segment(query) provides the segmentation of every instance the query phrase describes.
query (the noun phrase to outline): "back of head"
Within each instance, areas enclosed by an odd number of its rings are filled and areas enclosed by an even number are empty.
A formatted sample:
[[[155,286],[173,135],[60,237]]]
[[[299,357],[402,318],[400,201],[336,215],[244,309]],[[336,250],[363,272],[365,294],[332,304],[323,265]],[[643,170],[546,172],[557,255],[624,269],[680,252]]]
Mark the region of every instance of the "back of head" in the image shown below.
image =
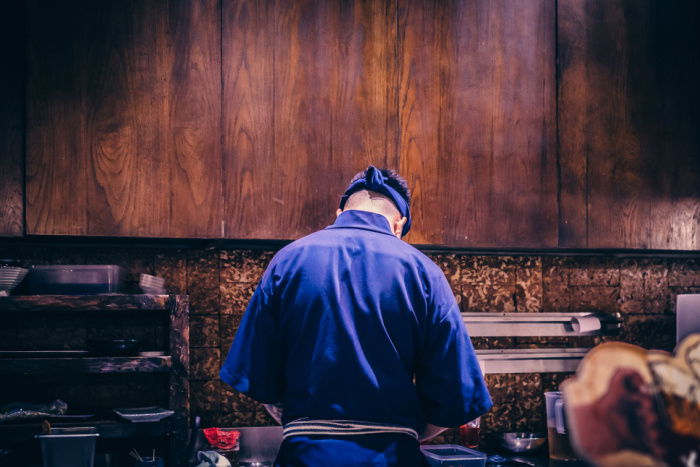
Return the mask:
[[[392,199],[384,194],[374,191],[366,189],[366,187],[359,187],[356,189],[349,189],[345,194],[349,196],[343,208],[344,210],[357,209],[365,209],[379,212],[386,215],[392,215],[396,213],[400,213],[398,208]],[[381,174],[387,179],[383,182],[392,188],[405,200],[406,204],[410,207],[411,194],[406,181],[396,171],[388,169],[380,169]],[[369,168],[365,170],[357,173],[350,181],[349,187],[352,187],[357,181],[367,179]]]
[[[410,193],[406,181],[393,170],[379,169],[370,165],[366,170],[356,174],[340,200],[338,214],[345,210],[364,210],[381,214],[386,217],[395,235],[399,238],[407,234],[411,227],[410,202]]]
[[[404,199],[410,207],[411,195],[406,180],[395,171],[390,169],[380,169],[381,174],[386,178],[385,183],[398,192]],[[349,186],[353,185],[356,181],[367,178],[367,174],[370,169],[368,169],[357,173],[351,180]]]

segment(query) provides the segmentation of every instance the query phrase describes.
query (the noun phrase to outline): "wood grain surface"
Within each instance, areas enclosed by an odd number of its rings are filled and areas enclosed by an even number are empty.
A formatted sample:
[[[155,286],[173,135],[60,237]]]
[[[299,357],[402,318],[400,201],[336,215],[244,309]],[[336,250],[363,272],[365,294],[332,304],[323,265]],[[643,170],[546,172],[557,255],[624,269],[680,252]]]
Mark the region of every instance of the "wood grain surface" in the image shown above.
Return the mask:
[[[44,233],[49,234],[82,235],[87,233],[87,142],[86,138],[87,104],[86,100],[87,72],[81,65],[89,62],[91,20],[89,1],[69,14],[63,6],[54,2],[26,1],[26,44],[27,66],[26,89],[26,229],[28,234]]]
[[[168,47],[173,58],[171,73],[172,81],[168,121],[172,123],[173,159],[169,164],[171,180],[171,194],[169,218],[171,222],[171,237],[219,237],[223,235],[221,219],[223,215],[221,121],[221,9],[220,0],[178,0],[170,10]]]
[[[480,246],[502,245],[544,247],[557,245],[556,166],[554,119],[554,47],[555,15],[553,1],[448,1],[442,2],[401,0],[399,4],[399,26],[398,59],[400,74],[399,108],[401,168],[414,192],[415,202],[413,209],[415,230],[409,238],[415,243]]]
[[[21,2],[12,2],[3,6],[3,13],[0,22],[0,43],[4,64],[4,69],[0,76],[0,149],[0,201],[0,236],[22,236],[24,232],[23,170],[24,138],[24,100],[23,96],[24,82],[24,57],[23,53],[24,37],[23,23],[24,9]]]
[[[380,166],[398,167],[395,91],[395,4],[391,1],[289,1],[230,1],[224,4],[223,45],[224,94],[223,107],[225,135],[224,146],[226,217],[226,238],[296,238],[332,223],[339,198],[351,176],[371,163]]]
[[[700,35],[696,26],[700,20],[700,8],[696,2],[684,2],[581,0],[563,0],[558,3],[558,35],[559,155],[561,163],[560,245],[568,246],[607,248],[699,249],[700,243],[700,142],[697,130],[700,114],[700,92],[697,86],[700,76]]]
[[[46,0],[29,0],[26,5],[26,228],[27,234],[258,239],[296,239],[332,222],[340,194],[353,174],[370,164],[400,169],[414,193],[412,243],[466,247],[549,247],[695,249],[700,248],[700,138],[697,131],[700,109],[699,6],[694,2],[608,0],[236,0],[78,1],[62,6]],[[7,201],[0,212],[0,234],[21,234],[21,162],[21,119],[16,109],[18,68],[4,76],[7,105],[0,114],[3,130],[0,165],[8,171],[1,189]]]
[[[558,192],[559,199],[558,240],[559,247],[571,247],[586,248],[588,240],[588,188],[587,183],[588,177],[587,154],[583,151],[586,134],[585,115],[578,110],[586,108],[587,89],[570,76],[584,76],[586,72],[586,63],[581,58],[581,51],[586,37],[577,35],[582,28],[581,22],[585,15],[585,4],[581,2],[561,2],[557,9],[557,58],[560,62],[557,67],[557,151],[559,163]]]
[[[151,2],[77,2],[67,6],[39,0],[29,2],[28,27],[28,88],[27,175],[28,232],[32,234],[58,234],[183,237],[220,237],[221,200],[220,109],[220,21],[217,1],[189,2],[182,0]]]

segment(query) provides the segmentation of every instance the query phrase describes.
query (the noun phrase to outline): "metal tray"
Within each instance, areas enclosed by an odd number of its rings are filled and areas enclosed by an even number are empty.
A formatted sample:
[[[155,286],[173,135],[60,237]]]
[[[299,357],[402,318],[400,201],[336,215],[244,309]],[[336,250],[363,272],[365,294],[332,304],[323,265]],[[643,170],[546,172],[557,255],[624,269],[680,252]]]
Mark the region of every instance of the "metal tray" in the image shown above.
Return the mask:
[[[154,406],[149,407],[133,408],[117,408],[113,409],[116,414],[125,419],[134,423],[139,423],[156,422],[173,415],[175,411]]]

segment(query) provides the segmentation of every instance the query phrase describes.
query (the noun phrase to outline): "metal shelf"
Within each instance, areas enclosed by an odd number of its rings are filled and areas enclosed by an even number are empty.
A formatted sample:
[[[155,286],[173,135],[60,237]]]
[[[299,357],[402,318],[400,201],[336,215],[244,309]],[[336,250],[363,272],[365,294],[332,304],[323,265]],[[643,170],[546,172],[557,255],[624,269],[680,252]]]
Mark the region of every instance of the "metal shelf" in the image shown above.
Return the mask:
[[[622,320],[619,313],[611,314],[592,312],[570,313],[492,313],[488,312],[478,313],[460,313],[471,337],[502,337],[507,336],[516,337],[551,336],[582,336],[613,335],[619,333]],[[583,332],[575,328],[575,323],[583,323],[584,319],[589,322],[596,319],[600,322],[600,329]]]
[[[172,418],[167,418],[157,422],[135,423],[122,420],[98,420],[74,422],[56,422],[48,418],[44,418],[50,421],[52,427],[96,427],[102,439],[113,439],[153,437],[170,435],[173,431]],[[11,422],[0,424],[0,439],[7,441],[20,441],[33,439],[35,435],[43,433],[40,421],[25,421],[23,422]]]
[[[158,356],[156,357],[88,357],[66,358],[14,358],[0,359],[0,374],[6,375],[17,374],[29,375],[40,374],[72,373],[81,374],[138,373],[159,373],[172,371],[172,358],[168,356]]]
[[[580,361],[590,349],[584,348],[550,348],[548,349],[510,349],[488,350],[475,350],[484,374],[505,373],[536,373],[559,372],[574,372],[577,368]]]
[[[153,311],[168,310],[174,307],[175,296],[165,295],[123,294],[100,294],[98,295],[20,295],[4,297],[0,297],[0,312],[53,311],[57,310],[66,311],[70,310],[79,311],[93,311],[97,312],[134,310]]]

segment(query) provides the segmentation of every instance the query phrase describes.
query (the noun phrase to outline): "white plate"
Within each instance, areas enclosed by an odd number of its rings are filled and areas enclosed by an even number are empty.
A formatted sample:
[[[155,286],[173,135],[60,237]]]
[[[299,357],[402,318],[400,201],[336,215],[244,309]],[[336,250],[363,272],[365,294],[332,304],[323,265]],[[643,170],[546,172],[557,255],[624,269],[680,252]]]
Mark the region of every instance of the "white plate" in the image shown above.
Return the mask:
[[[116,414],[125,419],[134,423],[157,422],[174,414],[174,411],[165,409],[164,408],[152,406],[153,407],[131,408],[125,408],[113,409]]]

